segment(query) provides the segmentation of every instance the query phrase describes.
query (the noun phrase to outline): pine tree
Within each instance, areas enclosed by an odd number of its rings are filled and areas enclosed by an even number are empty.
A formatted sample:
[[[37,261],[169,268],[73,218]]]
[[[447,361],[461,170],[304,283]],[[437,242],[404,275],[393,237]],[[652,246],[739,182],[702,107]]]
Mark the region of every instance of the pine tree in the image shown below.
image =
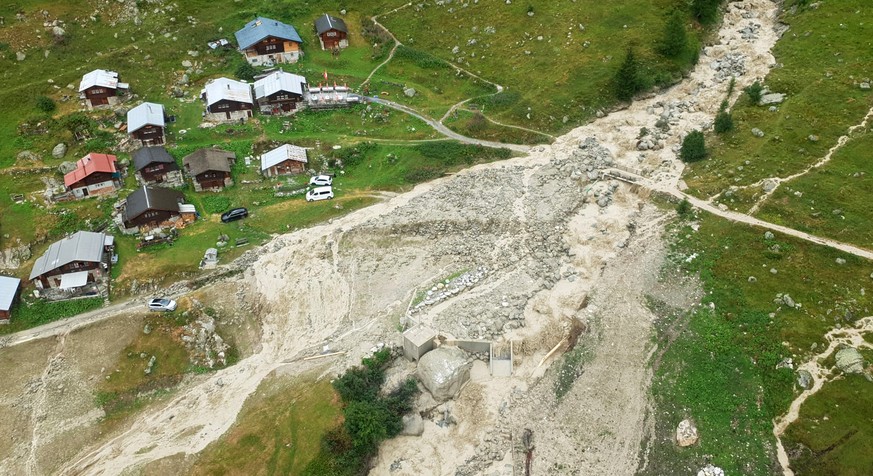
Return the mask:
[[[615,94],[616,98],[622,101],[626,101],[631,100],[636,93],[640,90],[641,84],[639,77],[639,65],[634,53],[633,49],[628,49],[626,56],[615,77]]]
[[[683,162],[695,162],[701,160],[706,157],[707,153],[705,146],[705,139],[702,132],[696,130],[690,132],[683,141],[680,151],[680,157]]]
[[[674,10],[669,17],[664,30],[659,50],[664,56],[673,58],[678,56],[685,51],[687,44],[687,36],[685,28],[685,18],[683,13],[678,10]]]
[[[716,133],[721,134],[732,130],[734,126],[731,114],[725,110],[721,110],[717,115],[715,119],[714,125],[714,129]]]
[[[692,0],[691,6],[692,13],[702,24],[707,25],[714,23],[718,16],[718,9],[722,0]]]

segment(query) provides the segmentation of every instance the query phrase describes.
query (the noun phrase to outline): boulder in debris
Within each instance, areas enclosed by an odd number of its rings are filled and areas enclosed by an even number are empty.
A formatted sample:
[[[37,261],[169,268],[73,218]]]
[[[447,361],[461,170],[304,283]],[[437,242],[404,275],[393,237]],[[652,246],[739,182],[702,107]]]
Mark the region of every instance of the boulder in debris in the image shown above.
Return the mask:
[[[421,414],[416,413],[402,417],[402,423],[403,427],[399,435],[410,436],[422,436],[424,429],[424,423]]]
[[[676,438],[678,446],[683,447],[691,446],[697,442],[698,438],[698,432],[694,422],[690,419],[682,420],[677,427],[676,434]]]
[[[469,380],[472,364],[466,352],[458,348],[452,347],[440,347],[422,356],[419,361],[416,375],[437,401],[444,401],[455,398],[459,393],[462,386]]]
[[[847,347],[838,351],[836,355],[836,366],[842,371],[846,373],[859,373],[863,372],[864,366],[864,362],[863,357],[857,349],[853,347]]]

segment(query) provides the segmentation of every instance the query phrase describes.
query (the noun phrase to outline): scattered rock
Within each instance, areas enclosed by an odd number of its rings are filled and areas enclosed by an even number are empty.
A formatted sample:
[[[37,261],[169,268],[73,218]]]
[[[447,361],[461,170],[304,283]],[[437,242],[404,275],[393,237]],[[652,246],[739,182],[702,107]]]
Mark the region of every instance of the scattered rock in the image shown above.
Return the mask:
[[[183,60],[181,63],[182,66],[186,68],[190,68],[194,65],[193,64],[191,61],[187,60]]]
[[[62,174],[66,174],[76,169],[76,164],[72,162],[68,161],[64,161],[57,167],[58,171]]]
[[[757,282],[757,278],[753,276],[749,276],[748,278],[748,282],[751,283],[755,283]]]
[[[17,155],[17,159],[20,160],[28,160],[35,161],[40,159],[40,157],[36,154],[30,151],[26,150],[25,151],[19,152]]]
[[[842,258],[836,258],[835,262],[839,265],[843,265],[846,264],[846,260]]]
[[[403,427],[400,433],[401,435],[410,436],[422,436],[424,429],[424,423],[421,414],[416,413],[402,417],[402,423]]]
[[[417,91],[413,88],[407,88],[402,92],[408,97],[414,97],[417,93]]]
[[[55,158],[63,158],[65,155],[67,150],[67,146],[63,143],[59,143],[53,148],[52,152],[52,156]]]
[[[469,380],[472,363],[464,351],[455,347],[440,347],[422,356],[419,362],[417,370],[417,376],[437,401],[445,401],[456,397],[464,383]]]
[[[26,58],[26,54],[22,52],[18,52],[17,51],[16,56],[17,61],[24,61]]]
[[[864,362],[863,357],[857,349],[853,347],[847,347],[840,350],[836,353],[836,366],[842,371],[846,373],[861,373],[864,369]]]
[[[810,372],[806,370],[798,370],[796,378],[797,384],[804,389],[809,389],[813,382],[813,378]]]
[[[706,464],[708,465],[698,471],[697,476],[725,476],[724,470],[711,464]]]
[[[762,189],[765,193],[769,193],[773,191],[778,186],[778,182],[775,180],[765,180],[762,184]]]
[[[756,137],[762,137],[765,135],[763,131],[757,128],[753,128],[751,131],[752,134]]]
[[[818,135],[810,134],[807,139],[811,142],[818,142],[820,139]]]
[[[678,446],[683,447],[691,446],[697,442],[698,438],[698,432],[696,427],[691,419],[685,419],[678,424],[676,431],[676,439]]]
[[[767,240],[774,240],[775,236],[771,231],[766,231],[764,235],[764,239]]]
[[[787,306],[790,308],[794,308],[796,307],[796,303],[793,299],[789,294],[784,294],[782,297],[782,302]]]
[[[763,105],[778,104],[784,101],[786,95],[779,93],[772,93],[763,95],[759,101],[759,105]]]
[[[868,82],[863,82],[859,84],[861,90],[870,90],[871,88],[871,84]]]

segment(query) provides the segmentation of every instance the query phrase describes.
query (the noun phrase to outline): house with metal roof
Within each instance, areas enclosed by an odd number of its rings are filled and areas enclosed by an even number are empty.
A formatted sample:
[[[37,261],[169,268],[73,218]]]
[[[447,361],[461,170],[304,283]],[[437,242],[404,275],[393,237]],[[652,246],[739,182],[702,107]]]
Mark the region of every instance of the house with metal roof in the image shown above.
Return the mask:
[[[241,120],[252,117],[253,102],[251,86],[247,83],[226,78],[218,78],[208,82],[201,92],[201,98],[205,102],[206,110],[203,117],[208,121],[215,122],[223,122]]]
[[[191,205],[185,203],[185,198],[183,193],[179,191],[161,187],[143,186],[130,194],[126,199],[123,211],[120,216],[123,232],[127,234],[138,233],[144,233],[157,228],[180,228],[196,219],[196,212]]]
[[[239,49],[244,55],[247,61],[254,66],[271,66],[281,63],[296,63],[302,54],[301,47],[303,42],[296,30],[293,26],[271,19],[263,17],[258,17],[245,25],[245,27],[235,33]]]
[[[183,167],[186,173],[192,178],[195,191],[199,192],[206,190],[219,191],[224,188],[233,185],[231,170],[236,158],[235,153],[213,148],[203,148],[183,158]]]
[[[38,289],[54,289],[73,290],[101,280],[108,275],[108,264],[114,242],[113,237],[104,233],[99,233],[80,231],[52,244],[35,262],[29,278]]]
[[[132,154],[133,163],[137,180],[142,185],[153,185],[174,187],[183,185],[183,180],[181,171],[175,160],[167,151],[163,146],[155,146],[153,147],[144,147],[137,150]]]
[[[20,292],[20,279],[6,276],[0,276],[0,325],[4,324],[8,324],[11,316],[11,310],[16,301],[18,300]]]
[[[74,198],[82,198],[90,196],[109,194],[122,187],[121,174],[116,165],[117,157],[109,154],[90,153],[76,162],[76,169],[64,175],[64,183],[67,190],[72,193]]]
[[[254,93],[260,112],[264,114],[284,114],[296,111],[298,103],[302,101],[307,84],[306,79],[302,76],[282,71],[276,71],[254,82]]]
[[[83,75],[78,90],[81,98],[89,109],[99,106],[108,105],[114,105],[120,102],[120,94],[125,93],[129,88],[129,84],[118,82],[118,73],[101,69],[97,69]]]
[[[315,29],[320,41],[322,50],[342,49],[348,46],[348,28],[343,20],[325,13],[315,21]]]
[[[158,145],[165,143],[165,113],[162,105],[148,102],[144,102],[128,111],[127,116],[127,130],[133,140],[140,141],[143,146]]]
[[[283,175],[290,175],[303,173],[308,162],[306,149],[298,146],[285,144],[276,148],[261,155],[261,170],[263,175],[267,177],[271,177]]]

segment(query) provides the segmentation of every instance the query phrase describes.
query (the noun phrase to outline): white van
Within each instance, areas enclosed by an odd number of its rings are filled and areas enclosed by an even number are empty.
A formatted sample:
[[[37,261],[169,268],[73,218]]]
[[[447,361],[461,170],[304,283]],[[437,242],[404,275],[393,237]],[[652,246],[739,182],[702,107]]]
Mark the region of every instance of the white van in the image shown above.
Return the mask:
[[[328,186],[321,187],[317,187],[312,189],[306,193],[306,200],[309,202],[321,200],[331,199],[335,196],[332,190],[332,187]]]

